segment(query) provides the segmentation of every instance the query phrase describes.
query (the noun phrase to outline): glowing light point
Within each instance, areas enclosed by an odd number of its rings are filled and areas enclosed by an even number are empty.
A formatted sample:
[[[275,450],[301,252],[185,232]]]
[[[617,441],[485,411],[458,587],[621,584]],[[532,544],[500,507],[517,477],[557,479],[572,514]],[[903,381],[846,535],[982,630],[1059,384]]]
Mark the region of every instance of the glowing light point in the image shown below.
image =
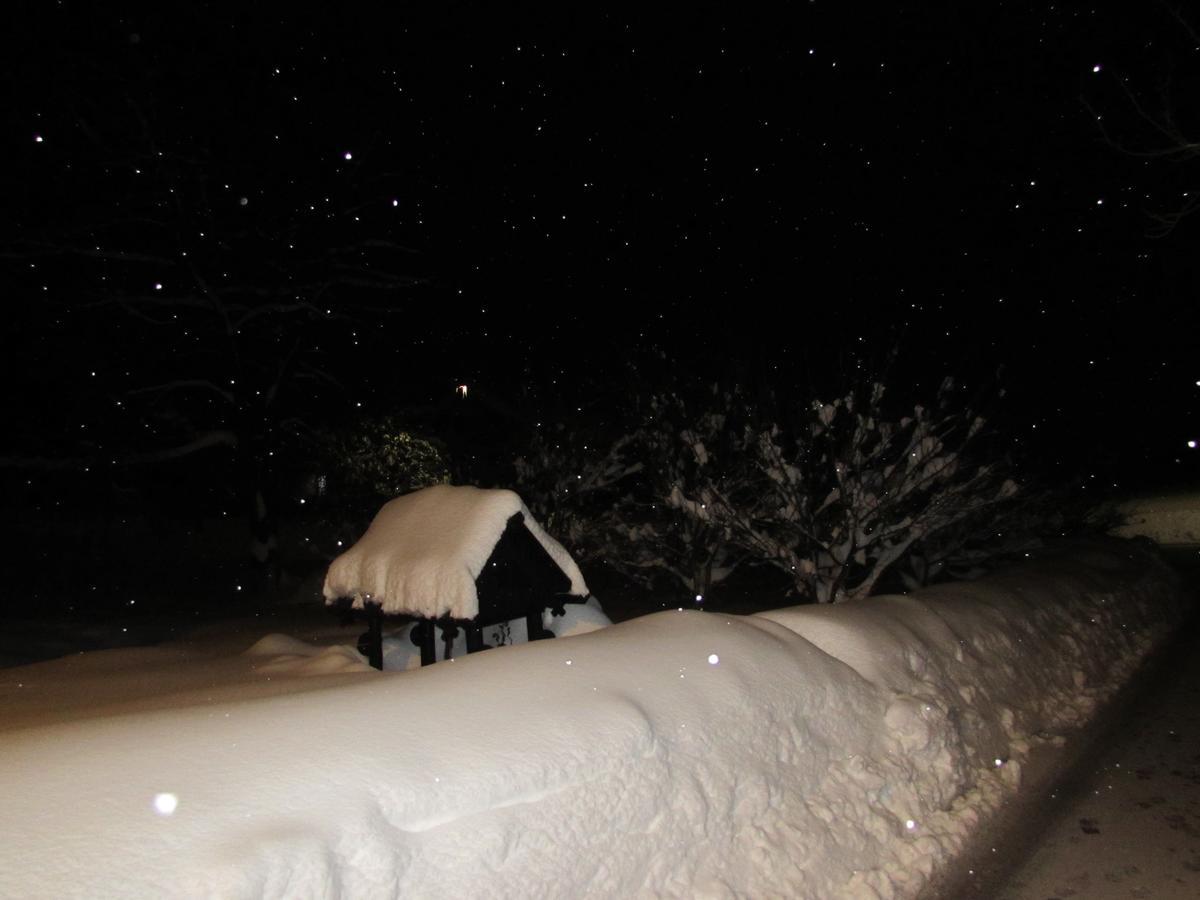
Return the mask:
[[[392,206],[394,207],[398,207],[398,203],[399,203],[398,199],[393,199],[392,202]]]
[[[710,665],[717,665],[719,662],[719,657],[716,653],[712,653],[707,658]]]
[[[1004,760],[1000,758],[995,758],[994,763],[996,767],[1000,767],[1004,764]]]
[[[44,141],[43,137],[40,135],[35,135],[33,140],[37,143],[43,143]]]
[[[702,603],[704,598],[702,594],[696,594],[693,600],[697,603]]]
[[[573,663],[572,659],[568,659],[564,661],[567,666],[571,666]]]
[[[912,819],[908,819],[905,823],[906,829],[910,831],[915,830],[916,826],[916,822]]]
[[[352,158],[352,153],[348,151],[343,154],[343,158],[347,161],[350,161]]]
[[[1190,440],[1187,442],[1187,446],[1192,449],[1196,449],[1197,445],[1197,440]]]
[[[1092,71],[1094,73],[1099,73],[1102,69],[1101,65],[1097,64],[1093,66]]]
[[[163,287],[162,283],[155,283],[154,288],[155,290],[160,291],[164,288]]]
[[[465,400],[468,396],[469,388],[467,384],[459,384],[456,388],[455,392],[459,396]]]
[[[164,792],[155,795],[153,802],[153,806],[157,813],[163,816],[170,816],[176,811],[178,804],[178,799],[176,795],[172,793]]]

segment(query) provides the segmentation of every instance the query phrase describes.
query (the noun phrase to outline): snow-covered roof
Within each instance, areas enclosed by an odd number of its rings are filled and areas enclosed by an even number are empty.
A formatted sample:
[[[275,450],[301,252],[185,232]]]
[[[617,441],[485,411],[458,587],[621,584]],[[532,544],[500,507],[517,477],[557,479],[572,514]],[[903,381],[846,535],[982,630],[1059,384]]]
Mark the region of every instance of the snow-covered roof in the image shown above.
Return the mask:
[[[585,597],[589,592],[579,569],[566,549],[540,527],[516,492],[439,484],[394,499],[383,506],[359,541],[331,563],[322,592],[328,604],[341,597],[350,597],[357,609],[369,601],[381,604],[384,612],[436,618],[448,615],[460,619],[473,619],[479,611],[476,581],[514,513],[522,513],[526,527],[570,580],[570,594]]]

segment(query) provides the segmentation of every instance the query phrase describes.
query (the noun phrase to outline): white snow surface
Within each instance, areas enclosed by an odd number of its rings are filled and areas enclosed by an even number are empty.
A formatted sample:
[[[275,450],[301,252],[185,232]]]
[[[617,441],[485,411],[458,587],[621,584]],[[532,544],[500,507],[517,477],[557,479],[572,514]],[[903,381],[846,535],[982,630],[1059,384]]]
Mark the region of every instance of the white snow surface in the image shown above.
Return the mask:
[[[0,879],[0,897],[705,897],[912,898],[1019,786],[1021,765],[1031,746],[1085,721],[1182,615],[1177,583],[1141,549],[1114,541],[978,582],[825,607],[797,607],[749,617],[686,611],[659,613],[577,636],[504,647],[409,672],[374,672],[348,647],[323,648],[277,634],[230,658],[165,647],[91,654],[0,672]],[[69,709],[74,687],[77,712],[47,723],[44,704]]]
[[[511,491],[463,486],[437,485],[395,498],[384,505],[361,538],[330,565],[322,591],[327,602],[351,596],[354,608],[362,608],[367,600],[381,604],[385,613],[437,618],[447,615],[459,619],[474,619],[479,610],[475,583],[511,517],[522,512],[526,527],[570,580],[570,593],[581,597],[589,593],[581,572],[567,550],[541,528],[518,495]]]
[[[1200,545],[1200,493],[1178,493],[1141,497],[1124,502],[1119,507],[1119,511],[1125,518],[1125,522],[1114,530],[1114,534],[1124,537],[1144,536],[1166,546],[1193,547]]]

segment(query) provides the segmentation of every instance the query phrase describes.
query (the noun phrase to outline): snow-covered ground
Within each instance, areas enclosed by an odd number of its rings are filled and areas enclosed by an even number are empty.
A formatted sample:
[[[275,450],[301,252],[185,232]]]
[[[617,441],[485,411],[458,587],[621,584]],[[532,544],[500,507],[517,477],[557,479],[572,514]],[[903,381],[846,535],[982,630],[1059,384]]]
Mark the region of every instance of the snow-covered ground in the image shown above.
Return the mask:
[[[1194,900],[1200,893],[1200,685],[1200,630],[1192,622],[1164,659],[1157,660],[1151,683],[1144,684],[1120,723],[1099,746],[1104,750],[1090,757],[1068,781],[1056,785],[1042,798],[1040,821],[1047,825],[1036,838],[1034,852],[1000,884],[991,884],[987,892],[972,896],[1017,900],[1043,900],[1048,897],[1085,897],[1089,900],[1122,900],[1126,898],[1152,898],[1156,900]]]
[[[1113,532],[1123,537],[1142,536],[1147,537],[1162,545],[1193,547],[1200,546],[1200,493],[1177,493],[1153,495],[1133,499],[1120,504],[1119,511],[1126,521]]]
[[[656,614],[577,636],[502,648],[410,672],[374,672],[351,647],[272,635],[236,652],[216,643],[98,652],[0,672],[0,896],[445,897],[671,896],[912,897],[1016,790],[1026,754],[1088,719],[1177,621],[1182,607],[1173,577],[1134,544],[1084,548],[984,581],[830,607],[797,607],[749,617],[683,611]]]

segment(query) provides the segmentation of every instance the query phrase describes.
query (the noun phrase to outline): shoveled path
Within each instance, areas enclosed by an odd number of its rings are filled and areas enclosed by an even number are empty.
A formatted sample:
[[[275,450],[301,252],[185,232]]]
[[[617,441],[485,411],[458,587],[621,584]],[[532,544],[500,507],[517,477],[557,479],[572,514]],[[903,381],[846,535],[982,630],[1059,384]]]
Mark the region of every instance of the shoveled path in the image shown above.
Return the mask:
[[[1129,898],[1200,899],[1200,621],[1195,614],[1167,648],[1139,676],[1100,724],[1078,736],[1074,763],[1064,775],[1048,777],[1044,786],[1034,786],[997,830],[995,847],[981,847],[959,881],[939,896],[961,900],[1045,900]],[[1187,578],[1193,588],[1200,582],[1192,571]]]

